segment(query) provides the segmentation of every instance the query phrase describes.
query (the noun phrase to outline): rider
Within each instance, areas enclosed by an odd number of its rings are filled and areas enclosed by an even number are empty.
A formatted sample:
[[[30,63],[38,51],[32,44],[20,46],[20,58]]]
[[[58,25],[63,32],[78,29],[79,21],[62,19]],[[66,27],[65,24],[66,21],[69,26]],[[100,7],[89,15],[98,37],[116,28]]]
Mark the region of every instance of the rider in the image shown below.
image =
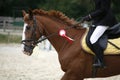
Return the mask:
[[[95,4],[95,10],[89,14],[87,16],[83,17],[82,22],[87,21],[94,21],[92,22],[93,26],[91,27],[90,28],[88,33],[90,33],[91,28],[93,30],[89,38],[89,41],[91,45],[91,50],[95,53],[96,57],[94,57],[98,60],[92,65],[95,67],[103,67],[105,66],[103,58],[103,53],[105,49],[105,48],[103,49],[99,43],[100,39],[103,38],[104,34],[106,34],[105,36],[107,37],[107,34],[106,33],[105,33],[108,28],[113,26],[113,25],[117,24],[117,20],[116,20],[114,15],[113,14],[112,10],[111,9],[111,0],[93,0]],[[107,40],[106,43],[104,44],[107,44]]]

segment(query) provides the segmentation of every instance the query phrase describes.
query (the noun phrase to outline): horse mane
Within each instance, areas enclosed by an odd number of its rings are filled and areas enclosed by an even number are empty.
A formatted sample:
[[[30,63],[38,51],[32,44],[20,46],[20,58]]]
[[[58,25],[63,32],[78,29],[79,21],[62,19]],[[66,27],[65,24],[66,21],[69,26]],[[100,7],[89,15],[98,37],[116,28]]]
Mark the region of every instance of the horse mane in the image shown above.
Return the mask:
[[[61,20],[62,21],[66,22],[68,25],[73,25],[77,23],[73,18],[71,20],[69,17],[62,13],[63,12],[53,10],[47,11],[40,9],[35,9],[34,11],[33,9],[33,14],[38,15],[40,15],[51,16]]]

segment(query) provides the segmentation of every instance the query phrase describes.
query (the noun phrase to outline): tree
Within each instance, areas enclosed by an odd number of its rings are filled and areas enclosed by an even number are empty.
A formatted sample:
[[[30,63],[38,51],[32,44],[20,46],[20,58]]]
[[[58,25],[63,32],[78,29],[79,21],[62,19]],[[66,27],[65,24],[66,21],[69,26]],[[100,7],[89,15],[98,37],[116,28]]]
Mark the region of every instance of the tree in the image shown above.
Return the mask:
[[[119,8],[120,1],[118,0],[112,0],[113,3],[112,4],[113,10],[115,14],[117,19],[118,19],[119,22],[120,20],[120,6]]]
[[[82,17],[86,15],[92,11],[94,7],[93,0],[0,0],[0,16],[13,16],[15,12],[16,14],[17,12],[16,17],[18,16],[22,16],[20,15],[20,11],[23,9],[28,10],[29,8],[33,9],[38,8],[46,10],[54,10],[52,9],[60,11],[64,13],[69,17],[77,19]],[[119,4],[120,4],[119,0],[112,0],[112,7],[115,14],[118,20],[120,20],[120,9]]]

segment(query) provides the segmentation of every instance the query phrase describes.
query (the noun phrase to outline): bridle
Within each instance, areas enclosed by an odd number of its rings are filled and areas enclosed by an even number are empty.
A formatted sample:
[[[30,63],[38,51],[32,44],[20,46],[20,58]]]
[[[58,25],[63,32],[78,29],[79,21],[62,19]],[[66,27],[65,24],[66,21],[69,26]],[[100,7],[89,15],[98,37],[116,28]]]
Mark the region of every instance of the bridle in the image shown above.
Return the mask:
[[[55,35],[58,35],[58,32],[53,33],[45,37],[41,38],[38,40],[36,38],[36,30],[38,26],[37,25],[36,17],[34,15],[33,17],[33,24],[32,35],[31,39],[22,40],[21,43],[27,46],[30,46],[35,47],[37,43],[39,43]],[[77,23],[77,24],[71,26],[66,27],[65,30],[72,28],[75,28],[75,25],[79,24],[81,23]],[[42,35],[43,34],[41,29],[39,29],[40,34]],[[27,45],[26,42],[31,42],[31,45]]]
[[[27,46],[29,46],[29,45],[26,44],[26,42],[31,42],[31,45],[30,46],[36,46],[36,44],[37,44],[53,36],[57,34],[58,33],[54,33],[47,36],[39,39],[38,41],[36,38],[36,30],[38,26],[37,25],[36,17],[34,15],[33,18],[33,26],[31,39],[22,40],[21,43]],[[43,34],[41,29],[39,29],[40,34],[42,35]]]
[[[37,25],[35,17],[33,17],[33,26],[31,39],[23,40],[20,42],[23,44],[27,46],[29,46],[25,43],[28,42],[32,42],[31,46],[32,45],[35,45],[36,43],[36,29]]]

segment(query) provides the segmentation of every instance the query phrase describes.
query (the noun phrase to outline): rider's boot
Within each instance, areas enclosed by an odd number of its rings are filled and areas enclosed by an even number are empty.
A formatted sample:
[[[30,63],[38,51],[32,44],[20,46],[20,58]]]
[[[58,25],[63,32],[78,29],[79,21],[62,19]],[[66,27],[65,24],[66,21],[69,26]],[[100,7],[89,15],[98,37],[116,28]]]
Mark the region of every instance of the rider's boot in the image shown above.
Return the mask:
[[[104,56],[103,52],[105,51],[100,47],[100,46],[95,43],[91,46],[93,46],[93,51],[95,54],[96,61],[95,62],[93,65],[93,67],[96,67],[105,68],[105,63],[103,58]]]

